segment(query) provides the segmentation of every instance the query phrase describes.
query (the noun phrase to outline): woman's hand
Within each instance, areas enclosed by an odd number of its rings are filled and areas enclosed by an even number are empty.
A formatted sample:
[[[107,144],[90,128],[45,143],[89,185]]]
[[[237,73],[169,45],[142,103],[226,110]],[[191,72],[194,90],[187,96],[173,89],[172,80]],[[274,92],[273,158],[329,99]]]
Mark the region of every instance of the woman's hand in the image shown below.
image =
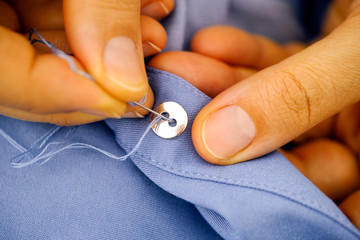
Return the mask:
[[[72,1],[68,0],[60,1],[50,1],[40,0],[28,1],[0,1],[0,53],[2,57],[0,61],[0,114],[31,121],[48,122],[63,125],[71,125],[97,121],[108,117],[119,118],[128,110],[127,102],[139,100],[148,92],[148,105],[152,104],[151,91],[148,86],[143,57],[158,53],[166,45],[166,34],[161,25],[151,17],[163,18],[173,9],[174,0],[155,1],[151,0],[123,0],[119,1],[111,0]],[[24,36],[19,32],[27,32],[29,28],[35,28],[49,41],[59,48],[74,55],[78,67],[88,72],[95,78],[96,83],[71,71],[66,61],[52,54],[38,54]],[[131,109],[129,116],[136,116],[138,109]],[[143,13],[148,16],[140,16],[141,7]],[[38,52],[45,50],[40,46]]]
[[[192,52],[169,52],[158,55],[150,62],[151,66],[172,72],[182,77],[215,99],[200,112],[193,126],[193,140],[198,151],[206,160],[218,164],[230,164],[257,157],[291,140],[306,130],[311,129],[294,140],[294,148],[282,152],[296,167],[328,196],[335,201],[354,224],[360,229],[360,172],[359,168],[360,142],[360,117],[359,90],[360,68],[355,56],[360,57],[360,51],[355,40],[360,37],[360,32],[355,30],[360,14],[358,5],[353,5],[352,14],[345,23],[329,36],[306,50],[304,45],[294,43],[281,46],[263,37],[249,34],[240,30],[229,27],[217,26],[202,30],[195,35],[192,41]],[[231,136],[234,130],[229,125],[242,123],[245,119],[253,123],[240,125],[235,136]],[[326,25],[327,30],[340,24],[336,21],[330,21],[330,25]],[[222,157],[230,152],[235,152],[234,156]],[[342,109],[341,113],[330,117]],[[253,134],[246,134],[250,129]],[[238,110],[238,106],[246,110]],[[214,142],[208,144],[209,139]],[[245,137],[240,135],[245,132]],[[234,139],[222,139],[232,137]],[[335,7],[339,6],[337,1]]]

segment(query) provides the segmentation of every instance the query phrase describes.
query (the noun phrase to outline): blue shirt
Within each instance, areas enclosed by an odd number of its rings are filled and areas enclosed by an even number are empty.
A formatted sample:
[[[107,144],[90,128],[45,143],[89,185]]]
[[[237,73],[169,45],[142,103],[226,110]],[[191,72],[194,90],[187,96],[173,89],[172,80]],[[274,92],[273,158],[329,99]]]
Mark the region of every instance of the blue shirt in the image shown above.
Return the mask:
[[[189,126],[183,134],[173,139],[162,139],[151,131],[146,136],[140,148],[126,161],[118,161],[111,157],[124,155],[132,149],[149,124],[149,117],[142,119],[109,119],[102,122],[72,127],[61,127],[49,124],[27,122],[0,116],[0,239],[275,239],[360,239],[360,233],[341,212],[338,207],[307,179],[280,154],[275,152],[255,160],[230,166],[216,166],[203,161],[195,151],[191,141],[191,124],[199,110],[210,101],[208,97],[179,77],[162,71],[148,69],[149,80],[155,95],[155,105],[168,101],[175,101],[185,108],[189,116]],[[31,161],[39,156],[52,157],[42,165],[36,163],[24,168],[14,169],[9,162],[24,162]],[[93,148],[75,148],[73,143],[89,144]],[[178,10],[173,17],[186,5],[184,1],[177,1]],[[186,45],[185,41],[169,42],[175,46]],[[291,37],[286,33],[283,37]]]

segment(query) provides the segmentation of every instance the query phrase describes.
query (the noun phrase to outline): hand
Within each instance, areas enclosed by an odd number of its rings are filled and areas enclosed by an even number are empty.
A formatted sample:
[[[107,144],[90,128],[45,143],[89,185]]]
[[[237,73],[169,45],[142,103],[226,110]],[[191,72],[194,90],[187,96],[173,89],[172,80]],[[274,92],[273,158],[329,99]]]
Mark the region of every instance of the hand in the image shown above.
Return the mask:
[[[231,164],[251,159],[258,157],[278,148],[346,107],[359,101],[360,97],[360,64],[357,60],[360,54],[360,48],[356,41],[360,34],[356,26],[360,18],[360,7],[354,7],[351,16],[329,36],[307,48],[299,52],[301,45],[293,45],[281,47],[266,39],[258,36],[249,36],[238,30],[228,27],[217,27],[203,30],[194,37],[192,44],[192,50],[198,53],[182,53],[172,52],[159,55],[149,64],[180,75],[211,96],[217,97],[199,113],[193,125],[193,138],[196,149],[205,160],[217,164]],[[256,74],[250,75],[261,68],[266,68]],[[177,65],[173,62],[181,62],[181,68]],[[298,53],[288,58],[294,51]],[[187,71],[180,71],[185,69],[184,63]]]
[[[301,136],[294,141],[296,146],[290,150],[281,150],[282,153],[307,177],[322,191],[330,198],[334,200],[349,219],[353,222],[356,227],[360,229],[360,161],[360,102],[346,108],[340,113],[328,119]]]
[[[214,158],[211,153],[203,149],[201,132],[205,117],[199,118],[203,114],[211,114],[211,107],[220,108],[222,104],[243,99],[237,104],[251,105],[253,101],[258,108],[248,111],[255,116],[265,114],[264,125],[274,128],[278,127],[286,139],[295,132],[302,134],[299,130],[312,124],[313,119],[302,123],[300,118],[304,116],[297,101],[298,94],[292,80],[284,78],[280,82],[275,78],[278,72],[292,78],[292,72],[281,72],[285,69],[295,70],[308,85],[322,83],[324,87],[325,95],[333,102],[338,101],[327,92],[332,90],[332,86],[326,86],[322,79],[318,80],[309,63],[311,54],[325,58],[320,60],[314,59],[321,64],[326,62],[335,68],[328,71],[329,75],[340,76],[344,81],[330,83],[344,89],[339,93],[345,98],[355,98],[349,103],[359,101],[359,96],[346,96],[346,85],[357,81],[352,74],[359,76],[359,72],[349,63],[348,67],[352,70],[350,80],[340,74],[344,67],[335,65],[337,59],[327,59],[326,44],[336,44],[336,36],[354,26],[345,22],[345,30],[343,26],[329,38],[298,54],[282,63],[256,75],[256,72],[279,62],[293,54],[301,51],[305,47],[300,44],[289,44],[285,46],[280,46],[269,40],[259,36],[254,36],[233,28],[217,26],[205,29],[196,34],[192,42],[192,52],[172,52],[160,54],[150,62],[151,66],[175,73],[188,81],[213,98],[222,93],[200,113],[193,128],[193,138],[198,150],[208,161],[219,164],[229,164],[237,162],[236,156],[228,159]],[[348,107],[339,114],[318,125],[300,137],[296,139],[296,143],[302,143],[289,151],[281,150],[285,156],[306,176],[327,195],[340,205],[341,209],[360,230],[360,175],[357,157],[360,153],[360,105],[358,103]],[[259,148],[256,144],[274,144],[271,138],[276,129],[265,129],[259,124],[266,136],[259,135],[254,149]],[[323,119],[328,111],[336,112],[337,106],[326,106],[323,110],[317,101],[312,117]],[[360,50],[352,46],[345,50],[345,54],[334,52],[347,61],[352,50]],[[309,96],[316,101],[317,94],[323,94],[316,86],[311,88]],[[220,120],[214,129],[221,132],[227,118]],[[328,69],[326,65],[315,66],[315,70]],[[221,92],[241,81],[239,87]],[[224,143],[217,140],[218,149],[222,151]],[[286,125],[282,127],[275,121],[280,118]],[[270,102],[269,99],[281,99],[277,102]],[[275,139],[281,137],[275,132]],[[299,72],[299,66],[305,73]],[[323,73],[322,77],[330,78]],[[346,103],[338,103],[343,104],[341,108],[345,107]],[[256,96],[265,96],[260,99]],[[274,116],[268,113],[273,112]],[[241,96],[237,92],[245,95]],[[281,113],[279,117],[275,115]]]
[[[159,19],[166,16],[172,9],[174,4],[173,0],[156,1],[152,0],[128,0],[114,1],[110,0],[72,1],[68,0],[48,1],[41,0],[0,2],[0,53],[2,57],[0,61],[0,113],[8,116],[32,121],[56,123],[62,125],[68,125],[81,124],[101,120],[108,117],[119,118],[128,110],[137,111],[126,115],[134,116],[138,110],[127,106],[128,101],[139,100],[149,91],[147,105],[152,105],[152,96],[148,86],[143,57],[158,53],[166,45],[166,34],[161,25],[151,17]],[[31,27],[35,28],[49,41],[59,48],[73,55],[79,67],[84,69],[96,79],[95,83],[71,71],[66,61],[52,54],[37,54],[25,37],[16,32],[22,30],[26,32]],[[140,7],[147,16],[140,16]]]

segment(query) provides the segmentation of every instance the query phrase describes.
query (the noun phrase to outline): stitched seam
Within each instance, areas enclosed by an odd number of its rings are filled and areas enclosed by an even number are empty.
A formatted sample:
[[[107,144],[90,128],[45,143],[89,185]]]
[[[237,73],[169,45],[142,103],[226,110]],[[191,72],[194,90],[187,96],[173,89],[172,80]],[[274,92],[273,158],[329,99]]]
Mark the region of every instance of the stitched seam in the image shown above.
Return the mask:
[[[317,201],[307,199],[302,196],[287,190],[280,189],[260,183],[256,182],[245,181],[241,181],[230,178],[223,178],[215,175],[203,174],[196,172],[183,171],[183,170],[172,167],[158,161],[154,160],[149,157],[142,154],[137,151],[133,154],[145,159],[146,162],[170,173],[173,174],[188,178],[205,180],[228,184],[248,188],[255,189],[281,196],[298,204],[314,210],[319,213],[326,216],[343,227],[348,230],[354,235],[358,237],[358,234],[351,229],[341,220],[342,216],[334,212],[327,208],[322,207]],[[175,81],[179,84],[198,96],[207,97],[206,95],[187,82],[185,81],[179,81],[178,77],[174,75],[154,69],[149,68],[148,70],[156,77],[163,77],[171,79]],[[118,139],[117,140],[126,148],[129,152],[130,146]],[[324,212],[321,212],[318,209],[321,209]],[[314,207],[318,208],[317,210]]]
[[[254,182],[245,181],[241,181],[229,178],[220,178],[214,175],[202,174],[194,172],[189,172],[167,166],[166,164],[160,162],[149,158],[149,157],[145,156],[137,151],[136,153],[154,163],[155,164],[179,173],[184,174],[196,176],[203,178],[207,178],[210,180],[215,180],[231,184],[237,184],[235,185],[241,184],[259,186],[281,192],[289,194],[296,198],[317,206],[318,208],[323,210],[337,217],[341,216],[333,212],[328,209],[322,207],[318,202],[304,198],[302,196],[289,191],[275,188],[267,185]],[[149,68],[148,70],[154,75],[160,77],[164,77],[169,78],[175,81],[185,87],[192,92],[197,94],[199,96],[207,96],[202,93],[197,89],[191,85],[184,81],[179,81],[175,75],[170,74],[154,69]],[[118,139],[127,149],[131,148],[127,144],[122,141]]]
[[[234,180],[230,178],[222,178],[218,176],[214,175],[203,174],[195,172],[184,171],[167,165],[158,161],[152,159],[138,152],[136,152],[133,154],[148,160],[146,162],[168,172],[179,176],[197,180],[204,180],[216,182],[224,184],[235,185],[240,187],[258,190],[279,196],[303,206],[311,209],[327,217],[341,226],[350,231],[353,235],[358,237],[359,235],[347,226],[341,219],[341,215],[338,214],[326,208],[323,208],[317,201],[307,199],[295,193],[285,190],[276,188],[263,184],[255,182]],[[170,171],[163,168],[167,168],[173,171],[178,172],[178,174]],[[193,175],[194,177],[185,176],[184,174]],[[318,209],[325,211],[321,213]],[[319,208],[317,209],[310,205],[312,205]],[[128,146],[125,147],[128,148]]]
[[[183,177],[199,180],[204,180],[216,182],[224,184],[234,185],[246,188],[254,189],[270,193],[277,195],[313,210],[329,218],[338,224],[352,233],[353,235],[358,237],[358,234],[351,229],[341,220],[341,215],[338,214],[332,211],[327,208],[323,208],[317,201],[307,199],[302,196],[292,192],[285,190],[277,188],[264,184],[255,182],[247,181],[241,181],[230,178],[226,178],[220,177],[215,175],[203,174],[196,172],[184,171],[180,169],[172,167],[168,165],[152,159],[144,154],[138,152],[134,152],[134,155],[143,158],[146,162],[170,173]],[[130,146],[119,140],[122,146],[129,152]],[[321,212],[317,209],[324,210]],[[317,207],[318,209],[313,208]]]

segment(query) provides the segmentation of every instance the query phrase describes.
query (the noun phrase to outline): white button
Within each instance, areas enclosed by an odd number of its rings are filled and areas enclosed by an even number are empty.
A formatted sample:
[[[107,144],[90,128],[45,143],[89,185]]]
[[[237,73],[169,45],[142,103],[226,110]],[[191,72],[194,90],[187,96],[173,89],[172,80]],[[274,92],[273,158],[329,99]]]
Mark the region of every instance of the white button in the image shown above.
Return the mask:
[[[163,119],[159,120],[159,123],[155,124],[152,128],[155,133],[159,136],[166,139],[174,138],[184,132],[188,124],[188,117],[187,113],[183,107],[179,103],[168,101],[170,102],[165,102],[156,107],[155,111],[160,114],[174,121],[172,122]],[[153,113],[151,116],[151,121],[156,117]]]

